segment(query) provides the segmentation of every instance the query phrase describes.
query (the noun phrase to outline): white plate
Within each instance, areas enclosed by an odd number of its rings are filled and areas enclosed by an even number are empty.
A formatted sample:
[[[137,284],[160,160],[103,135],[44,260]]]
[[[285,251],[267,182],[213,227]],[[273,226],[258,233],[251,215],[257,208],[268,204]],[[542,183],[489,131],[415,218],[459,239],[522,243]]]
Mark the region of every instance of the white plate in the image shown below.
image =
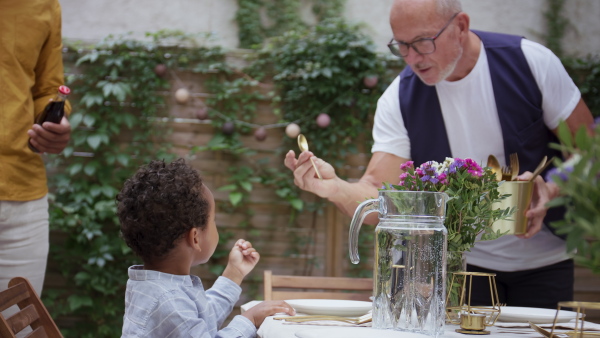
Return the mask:
[[[361,316],[369,312],[372,308],[372,303],[364,301],[340,300],[318,299],[296,299],[294,300],[286,300],[286,302],[292,306],[297,312],[312,315],[326,315],[345,316],[349,317],[356,316]]]
[[[504,306],[501,309],[501,313],[498,318],[499,321],[506,322],[526,322],[530,321],[536,324],[542,324],[553,323],[557,310],[553,309],[537,308]],[[560,310],[557,318],[557,322],[568,322],[571,320],[576,318],[577,313],[572,311]]]

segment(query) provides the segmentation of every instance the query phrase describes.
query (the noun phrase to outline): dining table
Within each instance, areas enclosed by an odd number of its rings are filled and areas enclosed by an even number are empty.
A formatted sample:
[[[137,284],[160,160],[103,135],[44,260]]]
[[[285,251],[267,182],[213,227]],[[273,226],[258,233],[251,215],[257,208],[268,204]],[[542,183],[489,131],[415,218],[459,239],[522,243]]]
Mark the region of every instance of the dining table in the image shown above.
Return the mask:
[[[258,330],[257,336],[261,338],[368,338],[372,337],[379,338],[427,338],[427,335],[412,332],[377,329],[370,327],[370,323],[358,325],[341,322],[290,322],[274,319],[286,316],[285,314],[277,314],[266,318]],[[544,336],[531,328],[527,322],[510,323],[497,321],[495,325],[484,328],[495,338],[543,338]],[[478,335],[469,335],[456,332],[458,325],[446,324],[442,337],[458,337],[465,338]],[[575,324],[574,320],[570,322],[557,324],[557,332],[565,332],[573,329]],[[589,322],[583,322],[586,330],[593,330],[596,334],[600,334],[600,324]],[[241,309],[242,313],[260,302],[255,300],[242,305]],[[539,324],[539,326],[549,331],[553,328],[551,323]]]

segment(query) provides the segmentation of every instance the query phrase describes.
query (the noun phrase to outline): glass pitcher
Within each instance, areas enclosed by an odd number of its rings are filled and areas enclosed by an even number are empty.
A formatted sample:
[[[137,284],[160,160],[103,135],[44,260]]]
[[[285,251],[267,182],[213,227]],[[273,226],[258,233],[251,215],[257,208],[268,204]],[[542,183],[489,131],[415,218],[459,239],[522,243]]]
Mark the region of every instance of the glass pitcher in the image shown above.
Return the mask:
[[[375,230],[375,251],[373,313],[373,328],[415,332],[435,336],[442,335],[444,331],[445,315],[445,291],[447,231],[443,224],[448,195],[442,192],[404,191],[379,191],[379,197],[362,202],[356,210],[350,226],[349,241],[350,258],[355,265],[360,261],[357,250],[359,230],[367,214],[379,212],[379,222]]]

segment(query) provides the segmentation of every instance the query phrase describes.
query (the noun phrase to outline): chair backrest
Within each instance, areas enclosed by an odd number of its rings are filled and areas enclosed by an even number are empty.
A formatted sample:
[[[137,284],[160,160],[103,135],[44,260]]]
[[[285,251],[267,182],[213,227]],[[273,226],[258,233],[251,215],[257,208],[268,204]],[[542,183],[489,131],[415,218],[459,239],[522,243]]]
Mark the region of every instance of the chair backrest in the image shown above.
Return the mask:
[[[264,272],[264,300],[309,299],[326,299],[359,300],[368,301],[373,292],[373,281],[371,278],[325,277],[295,276],[285,275],[273,275],[269,269]],[[273,290],[277,288],[284,290]],[[296,289],[297,291],[289,290]]]
[[[0,337],[11,338],[30,325],[32,331],[24,337],[31,338],[40,338],[44,337],[53,338],[62,338],[62,335],[35,291],[27,279],[22,277],[16,277],[10,280],[8,289],[0,292]],[[5,319],[1,312],[16,304],[20,311]]]

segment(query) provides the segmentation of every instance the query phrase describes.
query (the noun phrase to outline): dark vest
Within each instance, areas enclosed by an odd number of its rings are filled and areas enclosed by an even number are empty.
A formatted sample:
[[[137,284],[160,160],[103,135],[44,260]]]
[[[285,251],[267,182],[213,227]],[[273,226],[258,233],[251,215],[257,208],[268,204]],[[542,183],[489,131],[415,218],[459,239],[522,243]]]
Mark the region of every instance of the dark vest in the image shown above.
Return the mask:
[[[561,153],[548,147],[549,143],[558,143],[558,140],[552,131],[546,127],[543,119],[542,96],[521,48],[521,37],[517,36],[477,31],[473,31],[482,40],[487,57],[496,104],[504,142],[505,161],[509,164],[509,154],[518,153],[521,174],[525,171],[533,172],[544,155],[549,159],[555,156],[560,157]],[[401,79],[399,92],[401,113],[411,143],[411,156],[416,165],[433,160],[441,163],[446,157],[452,157],[443,117],[435,87],[425,85],[408,65],[400,74]],[[564,213],[562,208],[549,209],[545,222],[561,219]],[[487,140],[472,140],[476,142],[484,142]]]

